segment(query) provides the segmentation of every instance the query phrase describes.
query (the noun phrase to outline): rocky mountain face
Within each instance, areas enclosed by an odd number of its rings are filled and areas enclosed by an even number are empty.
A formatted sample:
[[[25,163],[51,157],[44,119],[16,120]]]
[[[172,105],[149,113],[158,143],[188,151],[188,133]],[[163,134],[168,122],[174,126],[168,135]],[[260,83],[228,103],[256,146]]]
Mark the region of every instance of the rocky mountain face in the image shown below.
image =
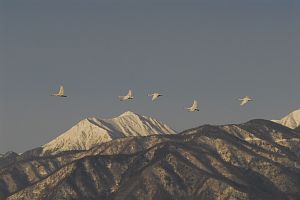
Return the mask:
[[[300,109],[298,110],[296,110],[292,112],[286,116],[279,120],[271,120],[275,122],[283,125],[293,129],[300,127]]]
[[[93,146],[119,138],[135,136],[142,136],[162,134],[175,134],[175,131],[165,124],[153,118],[139,115],[132,112],[128,111],[117,117],[110,119],[100,119],[93,117],[85,119],[81,121],[70,129],[56,138],[50,142],[42,146],[43,150],[43,154],[55,154],[63,151],[78,150],[87,150],[93,147]]]
[[[30,153],[15,162],[0,168],[0,199],[15,200],[66,200],[131,199],[153,199],[157,200],[180,199],[196,199],[211,200],[215,199],[264,200],[272,199],[283,200],[300,200],[300,133],[274,122],[263,120],[253,120],[243,124],[216,126],[206,125],[185,131],[179,134],[163,135],[139,136],[115,139],[93,147],[88,150],[62,152],[54,155],[35,156],[35,154]]]
[[[19,156],[20,155],[14,152],[10,151],[11,152],[8,152],[4,154],[0,154],[0,168],[10,163],[16,162]]]

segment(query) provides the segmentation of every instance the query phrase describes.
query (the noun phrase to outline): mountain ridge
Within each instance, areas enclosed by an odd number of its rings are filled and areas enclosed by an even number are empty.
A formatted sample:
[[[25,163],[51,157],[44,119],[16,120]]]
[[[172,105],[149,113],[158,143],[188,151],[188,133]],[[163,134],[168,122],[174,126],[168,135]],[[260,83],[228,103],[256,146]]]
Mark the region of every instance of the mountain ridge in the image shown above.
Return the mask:
[[[300,198],[300,190],[298,186],[300,182],[300,133],[276,123],[266,120],[257,119],[240,124],[221,125],[217,126],[205,125],[173,135],[155,135],[120,138],[97,145],[88,150],[77,152],[62,152],[56,155],[36,157],[16,162],[10,165],[0,169],[0,195],[10,200],[58,200],[63,199],[67,200],[126,199],[237,199],[248,200],[252,199],[263,200],[267,199],[286,200],[296,200]]]
[[[130,111],[127,111],[117,117],[110,119],[101,119],[94,117],[90,117],[82,120],[76,124],[68,130],[57,137],[48,143],[42,146],[44,154],[53,153],[57,153],[62,151],[77,150],[86,150],[98,144],[110,141],[117,138],[137,136],[142,136],[162,134],[175,134],[176,132],[168,126],[162,122],[150,117],[142,116]]]

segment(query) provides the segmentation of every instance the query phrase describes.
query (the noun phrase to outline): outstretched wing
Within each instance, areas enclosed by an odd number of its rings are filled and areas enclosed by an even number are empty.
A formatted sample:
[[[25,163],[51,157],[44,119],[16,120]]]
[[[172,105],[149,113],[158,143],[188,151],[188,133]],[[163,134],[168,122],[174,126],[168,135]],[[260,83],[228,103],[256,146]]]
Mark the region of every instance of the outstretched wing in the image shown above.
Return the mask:
[[[245,105],[248,101],[247,99],[241,99],[241,103],[240,104],[241,106]]]
[[[196,100],[193,101],[192,109],[197,109],[198,108],[198,104]]]
[[[127,96],[132,97],[132,90],[129,90]]]
[[[152,97],[152,101],[154,101],[158,98],[158,94],[153,94]]]
[[[63,97],[64,93],[64,88],[61,84],[58,94],[58,95],[62,95]]]

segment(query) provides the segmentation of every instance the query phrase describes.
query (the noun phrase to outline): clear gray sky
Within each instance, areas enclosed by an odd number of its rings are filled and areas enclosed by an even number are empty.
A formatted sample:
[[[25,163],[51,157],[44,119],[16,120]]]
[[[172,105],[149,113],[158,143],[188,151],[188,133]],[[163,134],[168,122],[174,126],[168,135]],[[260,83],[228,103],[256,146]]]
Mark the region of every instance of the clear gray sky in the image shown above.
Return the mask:
[[[47,1],[35,0],[0,0],[0,148],[0,152],[13,151],[22,152],[46,143],[68,129],[83,118],[91,116],[110,118],[128,110],[159,119],[179,131],[208,123],[213,124],[240,123],[254,118],[277,119],[300,107],[299,77],[300,73],[300,2],[289,0],[214,1],[210,0],[189,1],[185,0],[138,1],[112,0],[55,0]],[[130,87],[137,98],[132,102],[121,102],[115,97],[126,93]],[[192,103],[193,99],[198,99],[200,106],[200,113],[186,113],[183,108]],[[242,108],[238,106],[237,98],[245,95],[251,95],[256,101]],[[159,91],[166,95],[153,104],[145,94],[152,91]],[[56,91],[62,83],[69,98],[63,99],[49,96]]]

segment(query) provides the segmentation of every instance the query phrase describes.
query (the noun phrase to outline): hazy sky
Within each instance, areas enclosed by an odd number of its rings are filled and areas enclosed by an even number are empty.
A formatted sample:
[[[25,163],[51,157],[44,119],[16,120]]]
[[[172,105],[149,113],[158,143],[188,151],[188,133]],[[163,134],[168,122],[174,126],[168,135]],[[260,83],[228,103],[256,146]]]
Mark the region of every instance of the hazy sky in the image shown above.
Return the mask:
[[[35,0],[0,0],[0,145],[0,152],[13,151],[22,152],[46,143],[68,129],[83,118],[91,116],[102,118],[114,117],[128,110],[159,119],[179,131],[208,123],[212,124],[239,123],[255,118],[273,119],[278,118],[300,107],[300,2],[287,0],[211,1],[163,0],[159,1],[91,0],[55,0],[47,1]],[[132,102],[121,102],[115,97],[126,93],[130,87],[137,98]],[[201,112],[189,113],[182,108],[192,103],[193,99],[198,99]],[[152,91],[159,91],[166,95],[153,104],[145,94]],[[60,84],[64,85],[68,99],[50,97],[51,93],[56,92]],[[242,108],[236,99],[245,95],[251,95],[255,101]]]

